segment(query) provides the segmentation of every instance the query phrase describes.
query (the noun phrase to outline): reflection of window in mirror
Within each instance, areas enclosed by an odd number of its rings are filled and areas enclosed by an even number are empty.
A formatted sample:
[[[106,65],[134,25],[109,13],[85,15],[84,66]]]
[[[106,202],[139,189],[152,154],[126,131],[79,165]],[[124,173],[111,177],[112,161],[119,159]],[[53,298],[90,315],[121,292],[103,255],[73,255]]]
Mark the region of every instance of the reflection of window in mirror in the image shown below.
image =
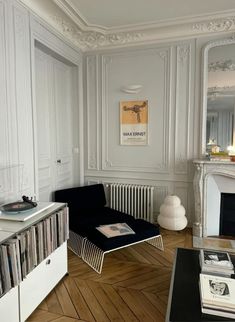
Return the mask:
[[[218,145],[222,151],[226,151],[227,147],[233,144],[233,124],[235,104],[235,44],[225,44],[227,45],[216,46],[209,49],[208,56],[208,80],[207,105],[206,141],[208,150],[211,144]]]

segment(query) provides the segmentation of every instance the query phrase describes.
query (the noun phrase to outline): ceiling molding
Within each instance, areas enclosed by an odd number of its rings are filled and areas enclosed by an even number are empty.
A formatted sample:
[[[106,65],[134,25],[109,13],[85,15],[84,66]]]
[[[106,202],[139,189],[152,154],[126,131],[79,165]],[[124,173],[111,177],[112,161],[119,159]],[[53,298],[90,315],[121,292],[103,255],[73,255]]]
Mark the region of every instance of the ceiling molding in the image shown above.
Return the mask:
[[[77,12],[66,0],[53,0],[54,3],[77,25],[78,25],[79,28],[84,31],[87,30],[93,30],[94,25],[89,25],[84,16],[79,12],[79,15]]]
[[[68,0],[52,0],[75,24],[77,24],[82,31],[92,31],[104,33],[111,33],[127,32],[139,30],[143,30],[156,29],[161,27],[165,27],[185,24],[188,23],[194,23],[194,28],[205,29],[207,28],[207,22],[205,26],[204,21],[209,21],[212,19],[221,19],[222,17],[226,18],[228,16],[235,15],[235,10],[227,10],[219,12],[214,12],[210,14],[194,15],[182,17],[161,20],[157,21],[159,22],[153,21],[147,23],[131,24],[118,26],[109,27],[102,25],[98,25],[90,23],[74,5]],[[203,23],[199,24],[201,20]]]
[[[100,32],[92,31],[82,31],[80,28],[76,27],[65,20],[61,17],[57,15],[52,15],[54,16],[50,16],[53,27],[57,29],[67,38],[82,49],[85,50],[90,50],[105,47],[109,47],[131,43],[134,43],[143,38],[143,34],[135,32],[129,33],[130,32],[115,33],[111,33],[105,34]]]
[[[50,15],[50,23],[67,38],[83,50],[92,50],[104,48],[110,48],[120,46],[127,46],[133,44],[140,44],[174,39],[185,37],[193,37],[202,35],[232,31],[235,31],[235,16],[212,19],[204,22],[184,23],[172,26],[167,26],[148,29],[141,29],[133,31],[111,32],[98,32],[93,30],[85,31],[57,14],[58,15]]]
[[[231,11],[225,11],[211,15],[205,15],[190,17],[185,17],[182,19],[170,19],[158,22],[145,24],[132,25],[108,28],[103,26],[92,25],[76,10],[71,6],[71,2],[67,0],[52,0],[48,5],[46,2],[26,0],[19,0],[39,17],[63,36],[70,42],[84,51],[90,51],[100,49],[123,47],[137,45],[151,44],[166,41],[172,41],[176,40],[196,37],[229,32],[235,32],[235,10]]]
[[[194,29],[196,30],[212,32],[219,32],[228,31],[234,28],[235,22],[235,16],[231,16],[229,17],[228,17],[217,19],[212,20],[207,22],[195,23],[194,25]]]

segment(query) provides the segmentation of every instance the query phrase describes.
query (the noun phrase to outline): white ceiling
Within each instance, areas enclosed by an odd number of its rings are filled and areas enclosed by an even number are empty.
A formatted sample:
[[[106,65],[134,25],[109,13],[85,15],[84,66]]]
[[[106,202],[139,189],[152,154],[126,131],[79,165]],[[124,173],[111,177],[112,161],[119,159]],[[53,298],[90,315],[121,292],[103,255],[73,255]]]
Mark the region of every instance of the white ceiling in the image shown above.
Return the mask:
[[[117,0],[98,0],[94,1],[90,0],[55,0],[55,2],[60,3],[69,10],[74,11],[83,21],[87,26],[97,26],[105,28],[118,28],[126,26],[139,25],[157,23],[169,23],[175,20],[182,20],[182,19],[215,14],[223,12],[227,13],[231,10],[235,10],[235,0],[176,0]]]
[[[144,44],[166,40],[189,38],[216,33],[235,32],[235,0],[129,0],[20,0],[35,13],[75,45],[84,50],[91,50],[101,48],[111,48],[121,46],[128,46],[134,44]]]

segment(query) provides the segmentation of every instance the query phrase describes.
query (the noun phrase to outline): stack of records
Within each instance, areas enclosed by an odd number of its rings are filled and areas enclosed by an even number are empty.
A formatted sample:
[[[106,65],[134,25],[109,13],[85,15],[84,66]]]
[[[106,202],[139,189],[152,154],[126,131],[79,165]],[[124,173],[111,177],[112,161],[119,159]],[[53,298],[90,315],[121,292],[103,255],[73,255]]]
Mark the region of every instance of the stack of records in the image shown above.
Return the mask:
[[[231,279],[231,278],[212,275],[204,274],[200,274],[199,287],[200,291],[201,305],[201,309],[203,313],[225,317],[230,318],[235,322],[235,279]]]
[[[199,259],[202,273],[213,274],[222,276],[226,276],[230,277],[234,272],[234,267],[230,257],[228,253],[227,252],[223,252],[208,250],[204,250],[200,249],[200,255]]]

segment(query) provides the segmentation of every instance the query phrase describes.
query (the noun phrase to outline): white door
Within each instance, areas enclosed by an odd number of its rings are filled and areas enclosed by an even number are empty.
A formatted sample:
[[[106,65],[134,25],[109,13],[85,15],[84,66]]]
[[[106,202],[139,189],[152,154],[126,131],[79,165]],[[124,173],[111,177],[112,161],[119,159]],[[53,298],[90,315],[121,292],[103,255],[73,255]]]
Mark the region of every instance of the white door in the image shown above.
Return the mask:
[[[72,135],[73,131],[72,126],[72,102],[71,98],[72,84],[72,67],[64,63],[47,53],[36,47],[35,52],[35,68],[36,100],[37,151],[38,171],[38,199],[41,201],[48,201],[52,200],[52,192],[58,189],[71,186],[73,181],[73,166],[72,143]]]

